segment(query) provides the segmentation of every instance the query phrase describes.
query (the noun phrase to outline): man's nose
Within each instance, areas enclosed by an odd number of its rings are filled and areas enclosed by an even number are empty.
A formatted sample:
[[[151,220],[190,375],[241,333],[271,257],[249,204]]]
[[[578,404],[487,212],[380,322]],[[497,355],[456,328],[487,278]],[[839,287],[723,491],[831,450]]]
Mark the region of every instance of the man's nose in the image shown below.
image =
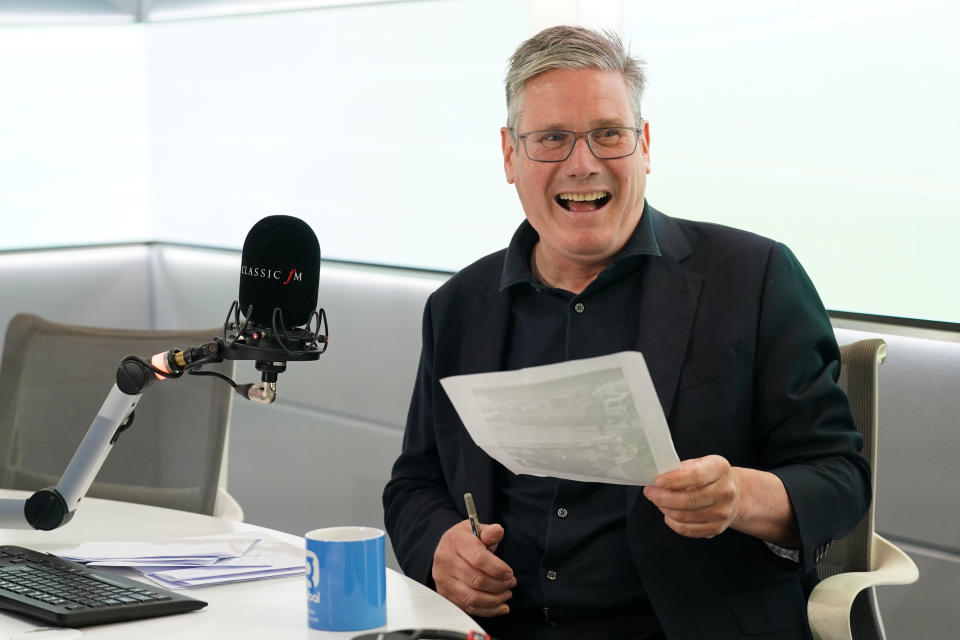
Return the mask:
[[[565,163],[568,175],[583,179],[600,172],[600,160],[594,155],[589,146],[586,135],[575,140],[573,148]]]

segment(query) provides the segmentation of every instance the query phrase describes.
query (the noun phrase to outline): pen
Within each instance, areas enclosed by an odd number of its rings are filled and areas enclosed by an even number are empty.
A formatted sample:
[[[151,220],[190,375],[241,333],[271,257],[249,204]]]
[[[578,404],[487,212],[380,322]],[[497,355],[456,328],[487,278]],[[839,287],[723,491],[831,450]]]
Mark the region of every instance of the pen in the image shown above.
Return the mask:
[[[468,518],[473,532],[476,537],[480,539],[480,526],[474,501],[471,493],[467,491],[464,496]]]

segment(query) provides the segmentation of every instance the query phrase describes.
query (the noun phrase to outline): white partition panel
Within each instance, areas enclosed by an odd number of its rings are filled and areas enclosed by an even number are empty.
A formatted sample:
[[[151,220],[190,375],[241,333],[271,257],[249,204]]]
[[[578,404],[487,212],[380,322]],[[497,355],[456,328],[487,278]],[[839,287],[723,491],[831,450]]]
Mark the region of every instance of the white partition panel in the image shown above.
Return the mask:
[[[54,322],[105,327],[141,329],[152,327],[153,294],[147,258],[149,251],[145,245],[86,249],[0,253],[0,302],[0,350],[10,318],[21,312],[34,313]]]

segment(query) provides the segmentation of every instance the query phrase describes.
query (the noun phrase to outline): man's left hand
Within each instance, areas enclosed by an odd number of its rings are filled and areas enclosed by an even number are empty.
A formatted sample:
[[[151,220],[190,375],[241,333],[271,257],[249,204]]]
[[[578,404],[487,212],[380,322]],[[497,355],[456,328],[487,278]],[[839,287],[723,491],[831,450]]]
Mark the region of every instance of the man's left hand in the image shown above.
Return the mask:
[[[678,534],[694,538],[711,538],[725,531],[740,515],[743,495],[738,468],[732,467],[724,457],[717,455],[711,455],[701,458],[681,461],[681,467],[659,475],[655,481],[655,485],[644,486],[643,493],[665,515],[665,523]]]
[[[786,548],[797,548],[800,541],[795,515],[784,485],[778,476],[770,472],[742,467],[734,467],[721,455],[709,455],[702,458],[683,460],[680,468],[659,475],[655,480],[655,484],[644,487],[643,494],[664,513],[666,524],[678,534],[693,538],[711,538],[730,528]]]

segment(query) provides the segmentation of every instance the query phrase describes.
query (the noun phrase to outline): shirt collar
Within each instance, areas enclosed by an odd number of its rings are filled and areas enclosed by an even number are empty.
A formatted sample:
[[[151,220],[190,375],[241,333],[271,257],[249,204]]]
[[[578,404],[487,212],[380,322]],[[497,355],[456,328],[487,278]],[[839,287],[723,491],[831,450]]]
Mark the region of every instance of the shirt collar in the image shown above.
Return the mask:
[[[524,220],[515,232],[507,249],[500,284],[501,291],[515,284],[523,282],[531,283],[535,281],[529,264],[533,248],[539,239],[539,235],[528,221]],[[605,269],[611,269],[630,257],[642,255],[663,256],[656,238],[652,219],[645,201],[643,213],[633,233],[622,248],[615,256],[611,264]]]

